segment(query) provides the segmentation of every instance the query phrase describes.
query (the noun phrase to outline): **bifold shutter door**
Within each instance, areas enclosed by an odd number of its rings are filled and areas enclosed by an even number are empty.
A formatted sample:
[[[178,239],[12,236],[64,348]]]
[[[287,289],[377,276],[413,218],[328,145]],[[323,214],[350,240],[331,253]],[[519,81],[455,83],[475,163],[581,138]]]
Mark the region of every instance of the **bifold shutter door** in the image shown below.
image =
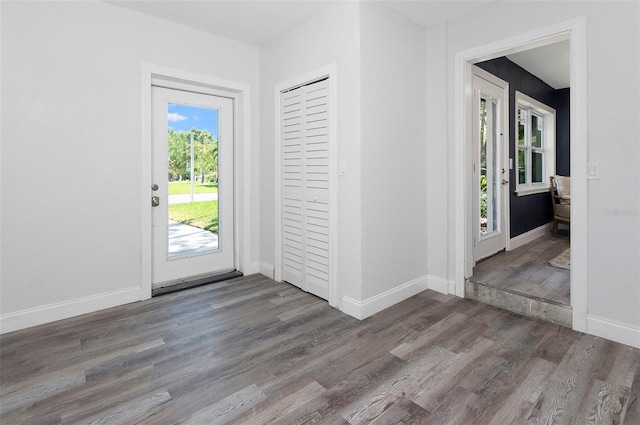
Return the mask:
[[[303,261],[303,168],[304,154],[303,119],[302,114],[303,92],[302,87],[282,94],[281,132],[282,138],[282,174],[283,189],[282,193],[283,235],[283,280],[302,288]]]
[[[329,146],[328,81],[324,80],[282,93],[282,122],[283,206],[283,244],[284,280],[325,299],[328,299],[329,265]]]

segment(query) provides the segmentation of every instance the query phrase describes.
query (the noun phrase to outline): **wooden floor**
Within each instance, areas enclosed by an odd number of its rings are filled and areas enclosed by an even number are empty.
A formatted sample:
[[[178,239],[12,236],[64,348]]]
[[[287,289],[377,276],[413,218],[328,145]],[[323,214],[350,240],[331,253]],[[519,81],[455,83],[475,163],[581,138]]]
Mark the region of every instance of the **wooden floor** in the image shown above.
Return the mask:
[[[485,284],[497,288],[510,290],[525,295],[555,302],[564,305],[570,305],[570,270],[550,266],[549,261],[560,254],[570,246],[569,235],[560,233],[556,234],[548,233],[541,237],[512,251],[501,252],[480,262],[474,267],[471,281]]]
[[[20,424],[309,424],[316,423],[339,424],[640,424],[640,350],[595,337],[581,334],[561,326],[521,317],[477,302],[426,291],[360,322],[328,306],[325,302],[292,287],[255,275],[197,288],[4,335],[1,339],[1,425]]]

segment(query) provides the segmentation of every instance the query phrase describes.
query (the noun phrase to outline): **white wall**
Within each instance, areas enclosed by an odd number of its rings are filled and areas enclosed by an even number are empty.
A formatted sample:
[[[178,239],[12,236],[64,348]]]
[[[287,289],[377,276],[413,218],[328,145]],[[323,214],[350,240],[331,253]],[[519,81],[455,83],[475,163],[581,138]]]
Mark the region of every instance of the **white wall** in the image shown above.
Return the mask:
[[[0,305],[4,330],[41,317],[54,321],[61,314],[83,311],[140,299],[141,271],[141,199],[149,193],[140,193],[142,150],[142,111],[141,62],[149,63],[247,84],[253,88],[252,110],[257,111],[259,62],[258,48],[205,33],[100,2],[2,2],[2,259]],[[253,241],[252,252],[257,253],[257,231]],[[257,116],[254,116],[253,133],[257,134]]]
[[[261,49],[260,136],[260,227],[261,231],[260,246],[261,263],[267,268],[275,265],[275,171],[274,167],[275,153],[275,124],[276,118],[274,92],[276,85],[334,63],[337,68],[338,100],[338,122],[330,125],[338,124],[338,158],[348,163],[348,176],[338,178],[338,251],[337,280],[342,292],[339,297],[345,296],[359,300],[361,288],[360,164],[360,59],[358,2],[344,2],[325,9],[313,18],[266,45]]]
[[[585,7],[589,15],[589,75],[588,110],[589,136],[588,147],[589,161],[599,162],[601,179],[588,181],[589,222],[588,267],[589,278],[588,311],[591,316],[630,325],[638,330],[638,346],[640,346],[640,230],[640,187],[637,183],[640,172],[640,145],[639,141],[640,125],[640,2],[620,2],[613,5],[608,2],[599,2]]]
[[[427,231],[426,142],[426,105],[425,94],[426,72],[426,44],[425,29],[377,2],[362,2],[361,7],[361,105],[362,169],[362,255],[363,301],[413,281],[418,292],[426,286]]]
[[[638,188],[640,147],[638,141],[640,106],[638,102],[640,91],[639,4],[634,2],[498,2],[470,15],[446,23],[446,38],[439,27],[430,28],[428,58],[430,83],[437,87],[443,85],[447,86],[448,116],[446,129],[434,119],[429,134],[429,150],[444,152],[440,135],[448,133],[449,162],[430,156],[427,165],[434,176],[447,176],[450,182],[454,181],[454,102],[455,98],[454,63],[456,53],[581,16],[587,16],[588,36],[588,160],[600,163],[600,180],[588,180],[588,281],[577,283],[587,285],[589,331],[640,346],[640,272],[638,265],[640,258],[640,192]],[[454,247],[455,227],[450,223],[448,241],[431,241],[429,247],[447,243]],[[435,110],[442,100],[429,94],[428,110]],[[456,206],[450,204],[450,209],[439,214],[430,209],[441,220],[454,214]],[[444,279],[452,279],[455,265],[450,255],[450,267]],[[429,179],[429,191],[436,191],[440,181]],[[446,57],[441,56],[445,45]],[[449,196],[455,195],[451,186]],[[431,220],[430,232],[435,225]]]
[[[454,278],[454,269],[449,267],[454,262],[448,260],[455,258],[454,246],[450,240],[450,230],[454,224],[454,185],[448,173],[447,159],[453,152],[453,147],[449,146],[447,128],[447,99],[446,32],[446,24],[444,23],[427,28],[426,92],[427,154],[426,166],[428,187],[427,221],[428,225],[427,254],[427,271],[430,281],[440,282],[444,286],[448,287]]]
[[[365,317],[426,288],[426,171],[424,165],[426,156],[425,133],[425,30],[383,5],[369,2],[340,2],[262,48],[261,55],[261,120],[260,124],[261,188],[261,259],[266,273],[275,260],[274,228],[275,198],[273,159],[275,154],[274,127],[274,86],[332,63],[337,64],[338,98],[338,161],[347,163],[348,175],[338,177],[338,253],[337,282],[344,311],[357,317]]]

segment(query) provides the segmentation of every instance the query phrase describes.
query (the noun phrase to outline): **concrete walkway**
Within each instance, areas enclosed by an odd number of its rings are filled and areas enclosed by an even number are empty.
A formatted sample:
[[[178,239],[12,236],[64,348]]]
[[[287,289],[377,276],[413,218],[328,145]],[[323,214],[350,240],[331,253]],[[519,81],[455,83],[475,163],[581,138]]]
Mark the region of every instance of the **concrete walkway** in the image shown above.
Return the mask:
[[[191,194],[174,194],[172,195],[168,195],[168,204],[174,204],[191,203]],[[194,194],[194,202],[210,201],[214,200],[218,200],[218,193],[217,192],[213,193],[204,193]]]
[[[204,251],[208,251],[217,250],[219,246],[218,241],[218,235],[212,232],[171,220],[169,220],[168,228],[169,250],[169,257],[186,255],[200,253]]]

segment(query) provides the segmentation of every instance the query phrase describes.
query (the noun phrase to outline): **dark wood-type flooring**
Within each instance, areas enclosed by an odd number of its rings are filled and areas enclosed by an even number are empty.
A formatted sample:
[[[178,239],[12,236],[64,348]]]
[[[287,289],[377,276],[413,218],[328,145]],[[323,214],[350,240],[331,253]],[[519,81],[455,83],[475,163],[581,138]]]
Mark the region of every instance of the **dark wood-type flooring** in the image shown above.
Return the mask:
[[[569,235],[560,233],[556,234],[548,233],[541,237],[512,251],[502,252],[479,262],[473,269],[473,276],[469,279],[473,282],[483,283],[496,288],[505,289],[533,297],[552,301],[565,305],[570,305],[570,270],[550,266],[549,261],[560,254],[571,245]]]
[[[640,350],[573,331],[564,327],[522,317],[473,301],[426,291],[360,322],[315,297],[257,274],[184,291],[4,335],[1,339],[1,424],[21,424],[320,424],[640,424]]]

